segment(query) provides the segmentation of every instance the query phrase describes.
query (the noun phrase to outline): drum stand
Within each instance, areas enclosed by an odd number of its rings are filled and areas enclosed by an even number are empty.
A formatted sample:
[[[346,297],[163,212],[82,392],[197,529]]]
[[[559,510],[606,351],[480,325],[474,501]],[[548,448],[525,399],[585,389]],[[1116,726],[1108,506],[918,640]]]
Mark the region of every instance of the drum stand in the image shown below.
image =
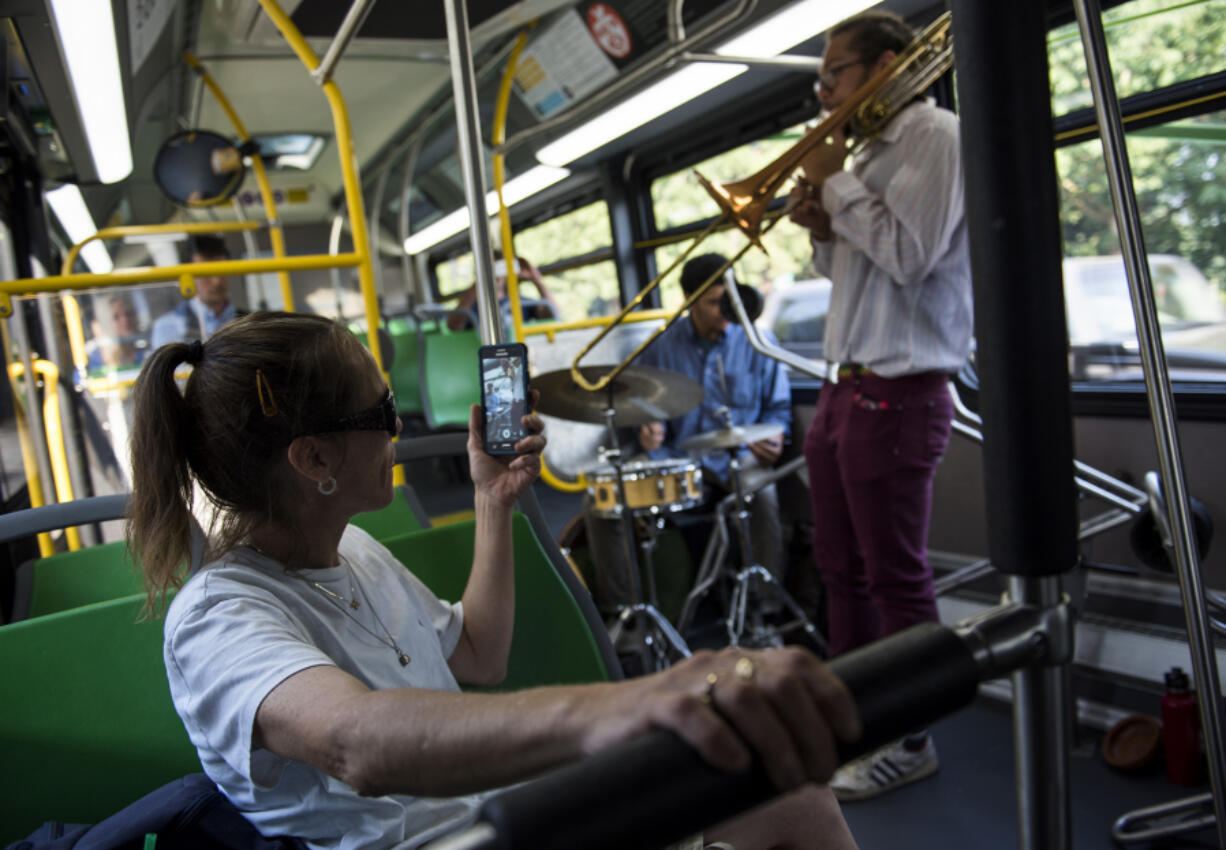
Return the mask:
[[[745,494],[738,446],[729,449],[733,492],[720,501],[715,512],[715,525],[703,559],[698,580],[686,600],[678,624],[684,629],[694,615],[699,599],[724,575],[731,575],[733,583],[725,625],[731,646],[763,647],[782,646],[782,634],[800,627],[824,656],[828,643],[792,596],[772,573],[754,560],[748,504],[752,496]],[[733,510],[739,539],[742,568],[732,573],[728,564],[729,545],[726,514]],[[760,603],[772,597],[782,604],[793,619],[779,625],[767,624]],[[760,486],[766,486],[792,473],[804,459],[798,458],[772,473]],[[750,605],[750,596],[756,596],[757,604]]]
[[[630,509],[624,483],[622,453],[617,439],[614,408],[611,403],[604,413],[610,448],[602,450],[603,458],[612,465],[615,471],[623,543],[630,580],[632,604],[620,606],[616,622],[610,627],[609,634],[615,649],[621,654],[621,643],[633,635],[634,649],[642,658],[644,672],[661,670],[670,665],[669,650],[687,659],[691,653],[680,633],[657,608],[652,554],[655,548],[656,534],[660,521],[656,519],[646,525],[644,538],[640,541],[649,587],[649,599],[644,603],[638,571],[638,560],[635,554],[636,536],[634,518]],[[641,623],[641,631],[628,629],[628,625],[635,621]]]

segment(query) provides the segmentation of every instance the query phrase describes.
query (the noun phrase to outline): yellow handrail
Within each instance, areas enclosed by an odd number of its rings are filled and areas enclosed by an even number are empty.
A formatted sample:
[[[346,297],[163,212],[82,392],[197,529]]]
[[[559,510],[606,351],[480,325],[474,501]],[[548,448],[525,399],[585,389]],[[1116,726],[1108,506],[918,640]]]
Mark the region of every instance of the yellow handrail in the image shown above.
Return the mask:
[[[505,154],[496,152],[493,158],[493,175],[495,192],[498,202],[500,229],[503,255],[506,267],[507,294],[509,298],[514,340],[523,341],[525,337],[525,328],[522,317],[517,267],[510,216],[503,194],[503,187],[505,179]],[[493,145],[496,151],[505,140],[508,109],[516,65],[520,54],[527,41],[528,31],[524,30],[518,37],[509,56],[501,81],[495,110],[492,137]],[[564,492],[584,492],[587,488],[586,476],[580,473],[572,483],[554,475],[542,455],[541,462],[541,478],[547,485]]]
[[[524,328],[520,300],[518,271],[509,211],[503,195],[503,187],[505,180],[505,154],[499,150],[505,139],[510,96],[517,62],[527,40],[529,30],[524,30],[518,37],[509,55],[501,81],[497,98],[492,131],[492,143],[495,151],[492,162],[495,193],[498,201],[500,229],[503,256],[506,268],[506,284],[511,313],[514,339],[522,342],[524,338]]]
[[[182,294],[187,297],[194,295],[194,276],[222,276],[265,273],[282,270],[295,271],[359,266],[362,257],[357,253],[337,255],[309,255],[241,260],[212,261],[151,268],[122,269],[103,274],[84,273],[80,274],[0,281],[0,318],[11,317],[13,310],[10,296],[54,292],[66,289],[103,288],[132,284],[179,280]]]
[[[338,86],[330,78],[321,86],[331,109],[336,132],[336,139],[355,254],[358,258],[359,283],[363,294],[368,333],[368,343],[376,362],[382,367],[382,360],[377,330],[380,324],[371,261],[361,189],[356,171],[354,148],[347,108]],[[261,6],[309,72],[313,72],[319,65],[319,60],[296,26],[275,0],[259,0]]]
[[[356,165],[356,157],[348,112],[342,93],[333,79],[329,78],[320,84],[330,106],[335,129],[338,154],[351,230],[366,318],[368,346],[385,379],[390,383],[390,376],[384,368],[378,330],[381,325],[362,195]],[[319,66],[319,60],[296,26],[275,0],[259,0],[261,6],[308,71],[313,73]],[[400,485],[406,483],[405,473],[401,465],[393,467],[393,484]]]
[[[285,257],[285,243],[274,197],[261,156],[256,152],[251,155],[252,170],[259,188],[269,227],[270,242],[274,257],[281,258]],[[250,135],[225,94],[206,69],[190,51],[185,51],[184,58],[187,63],[199,76],[215,98],[233,126],[241,141],[245,143],[251,141]],[[279,270],[278,275],[285,310],[292,312],[294,308],[292,289],[287,270]]]
[[[70,247],[62,266],[62,276],[70,276],[83,246],[92,241],[102,239],[114,239],[142,235],[210,233],[259,230],[263,225],[259,222],[239,222],[192,222],[143,225],[129,225],[104,228]],[[80,374],[85,375],[87,361],[80,306],[73,294],[63,294],[61,299],[64,310],[70,350],[74,364]]]
[[[70,502],[74,498],[63,435],[58,392],[59,369],[49,361],[39,359],[32,362],[33,370],[44,382],[43,418],[57,499],[59,503]],[[75,551],[81,549],[81,540],[77,527],[67,527],[65,533],[69,549]],[[10,380],[14,382],[24,374],[25,368],[21,361],[9,363]],[[31,482],[31,505],[34,506],[34,490]],[[42,555],[52,554],[44,551]],[[40,486],[40,500],[42,495]]]
[[[62,267],[62,275],[66,276],[71,275],[80,251],[87,243],[101,239],[118,239],[130,236],[229,232],[261,229],[263,223],[252,221],[241,222],[192,222],[138,225],[126,225],[103,228],[72,246],[66,254]]]

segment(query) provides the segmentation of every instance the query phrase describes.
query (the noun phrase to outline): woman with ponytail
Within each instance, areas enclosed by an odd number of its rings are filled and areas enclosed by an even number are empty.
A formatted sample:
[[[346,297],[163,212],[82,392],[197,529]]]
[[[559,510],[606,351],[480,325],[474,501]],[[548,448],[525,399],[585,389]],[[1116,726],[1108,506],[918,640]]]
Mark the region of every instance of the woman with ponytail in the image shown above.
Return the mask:
[[[264,835],[297,837],[313,848],[417,848],[472,822],[482,794],[659,727],[672,728],[718,768],[742,769],[757,755],[785,797],[714,831],[706,840],[732,840],[737,848],[854,847],[830,790],[816,785],[834,770],[834,739],[858,735],[856,712],[844,687],[811,655],[793,649],[701,653],[663,673],[615,684],[547,688],[500,695],[461,693],[458,684],[494,685],[504,676],[513,623],[512,507],[536,477],[545,440],[538,416],[522,417],[528,433],[511,460],[482,452],[479,408],[473,405],[468,446],[476,519],[472,572],[461,600],[441,602],[383,547],[348,521],[355,514],[385,507],[392,499],[393,440],[400,428],[393,400],[371,356],[342,325],[322,317],[260,312],[229,323],[203,343],[172,343],[157,349],[145,363],[136,387],[132,444],[133,489],[127,537],[145,573],[151,609],[175,591],[166,612],[164,654],[172,698],[208,775]],[[188,573],[196,494],[212,507],[204,563]],[[174,373],[186,363],[192,371],[182,392]]]

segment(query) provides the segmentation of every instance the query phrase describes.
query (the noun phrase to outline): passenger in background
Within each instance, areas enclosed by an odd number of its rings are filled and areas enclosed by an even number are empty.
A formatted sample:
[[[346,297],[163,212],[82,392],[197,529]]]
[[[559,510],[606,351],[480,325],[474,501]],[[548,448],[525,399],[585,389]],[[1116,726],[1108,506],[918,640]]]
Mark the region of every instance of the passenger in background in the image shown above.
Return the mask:
[[[525,320],[560,318],[560,310],[554,297],[545,284],[539,271],[529,260],[517,258],[517,271],[520,282],[531,281],[536,287],[539,297],[535,299],[521,299],[521,309]],[[447,317],[446,324],[451,331],[467,330],[473,327],[472,318],[478,314],[476,283],[461,293],[454,312]],[[508,339],[512,338],[511,331],[512,327],[511,306],[507,288],[507,268],[500,252],[495,251],[495,290],[504,327]]]
[[[947,445],[954,410],[947,380],[967,359],[972,331],[972,297],[958,120],[952,113],[920,99],[904,107],[845,169],[847,131],[839,129],[804,162],[805,178],[793,191],[791,219],[811,231],[814,268],[834,281],[823,351],[830,367],[805,444],[812,498],[814,559],[827,594],[830,651],[833,656],[938,615],[926,550],[934,474]],[[902,20],[887,12],[868,12],[838,24],[829,32],[817,92],[826,111],[835,110],[906,48],[915,36]],[[918,733],[840,770],[832,784],[841,799],[866,798],[933,773],[938,765],[935,748],[926,731]]]
[[[636,435],[637,449],[654,461],[688,456],[679,446],[689,436],[725,428],[724,408],[733,426],[772,422],[782,427],[782,434],[756,442],[741,451],[742,468],[771,468],[779,459],[791,421],[791,393],[783,365],[754,351],[743,329],[724,318],[719,308],[726,284],[716,282],[690,307],[687,318],[676,322],[646,349],[634,363],[680,373],[702,384],[704,401],[697,408],[677,419],[640,426]],[[595,518],[590,511],[584,517],[595,572],[597,605],[608,615],[631,600],[630,575],[617,540],[619,521]],[[785,563],[776,487],[772,484],[757,491],[751,506],[751,537],[756,560],[782,582]],[[730,456],[724,449],[706,453],[701,460],[708,508],[730,493]],[[687,298],[727,261],[720,254],[707,254],[688,260],[679,280]],[[689,535],[692,560],[699,561],[709,523],[703,523],[699,534]]]
[[[151,336],[151,347],[157,348],[170,342],[187,342],[194,339],[207,339],[219,328],[240,314],[230,300],[230,278],[210,275],[195,277],[196,295],[154,321]],[[230,253],[224,241],[220,237],[204,235],[193,238],[192,262],[221,261],[230,259]]]
[[[148,342],[141,333],[137,308],[130,294],[124,293],[111,296],[104,308],[110,315],[109,333],[98,319],[93,320],[92,328],[97,346],[89,355],[87,361],[87,370],[91,371],[105,367],[112,369],[125,369],[142,364],[148,349]]]
[[[171,344],[152,353],[136,385],[132,446],[134,478],[128,535],[152,597],[178,586],[166,614],[164,653],[172,698],[208,775],[265,836],[296,836],[313,848],[415,848],[472,823],[484,793],[659,728],[673,729],[719,769],[743,770],[754,752],[784,796],[711,832],[706,840],[731,842],[736,848],[855,848],[832,793],[821,785],[835,767],[835,740],[855,740],[860,726],[848,692],[815,657],[798,649],[703,652],[662,673],[617,683],[545,688],[502,694],[460,692],[458,684],[496,685],[505,674],[514,623],[514,573],[511,521],[516,500],[537,478],[544,441],[538,416],[528,415],[515,458],[493,458],[482,451],[480,406],[471,408],[468,443],[476,513],[472,569],[461,601],[441,602],[368,533],[348,524],[354,514],[383,508],[392,500],[393,440],[400,428],[387,387],[371,356],[342,325],[319,316],[260,312],[229,324],[204,343]],[[206,564],[188,576],[192,485],[199,485],[217,512]],[[194,367],[182,393],[173,374],[183,362]]]

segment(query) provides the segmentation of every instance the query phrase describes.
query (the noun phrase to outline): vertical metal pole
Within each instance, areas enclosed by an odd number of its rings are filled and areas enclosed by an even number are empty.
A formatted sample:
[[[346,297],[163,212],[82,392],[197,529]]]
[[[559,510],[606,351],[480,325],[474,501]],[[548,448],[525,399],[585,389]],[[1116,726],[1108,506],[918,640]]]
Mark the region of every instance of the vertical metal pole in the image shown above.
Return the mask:
[[[479,325],[482,340],[486,345],[503,342],[502,322],[494,289],[494,278],[485,197],[486,193],[483,169],[483,144],[480,136],[475,74],[473,67],[467,12],[464,0],[445,0],[446,21],[448,34],[458,142],[458,157],[465,183],[465,194],[470,217],[469,231],[476,276],[476,285]]]
[[[1220,845],[1226,847],[1226,751],[1223,747],[1221,688],[1213,644],[1184,476],[1172,392],[1161,335],[1120,113],[1097,0],[1074,0],[1083,43],[1114,208],[1137,325],[1138,337],[1168,516],[1198,694],[1203,738],[1208,759]]]
[[[1015,601],[1046,607],[1057,603],[1059,574],[1076,568],[1078,530],[1067,353],[1068,343],[1061,278],[1061,247],[1047,59],[1045,11],[1042,4],[952,0],[952,10],[966,193],[966,212],[973,274],[984,441],[985,492],[991,561],[1010,578]],[[1033,667],[1014,677],[1019,847],[1023,850],[1067,850],[1071,845],[1067,756],[1068,675],[1061,667]]]
[[[1070,681],[1067,665],[1026,667],[1012,674],[1014,693],[1013,711],[1016,785],[1018,789],[1018,831],[1020,848],[1053,848],[1070,846],[1071,820],[1069,793],[1069,770],[1067,754],[1071,736]],[[1008,579],[1010,600],[1023,605],[1054,606],[1060,602],[1062,591],[1059,577],[1051,576],[1035,579],[1012,576]],[[1059,837],[1063,844],[1052,843]]]
[[[401,255],[402,275],[410,296],[410,306],[429,302],[425,289],[425,278],[414,265],[413,260],[402,248],[410,235],[411,220],[410,211],[410,199],[413,175],[415,174],[417,160],[425,137],[424,133],[419,135],[406,153],[404,163],[404,171],[400,193],[399,228],[399,243],[401,247]]]
[[[390,166],[380,174],[377,180],[371,206],[368,215],[368,227],[372,272],[376,287],[376,291],[386,297],[386,290],[384,286],[383,273],[379,244],[380,232],[380,216],[387,184],[390,176]]]

